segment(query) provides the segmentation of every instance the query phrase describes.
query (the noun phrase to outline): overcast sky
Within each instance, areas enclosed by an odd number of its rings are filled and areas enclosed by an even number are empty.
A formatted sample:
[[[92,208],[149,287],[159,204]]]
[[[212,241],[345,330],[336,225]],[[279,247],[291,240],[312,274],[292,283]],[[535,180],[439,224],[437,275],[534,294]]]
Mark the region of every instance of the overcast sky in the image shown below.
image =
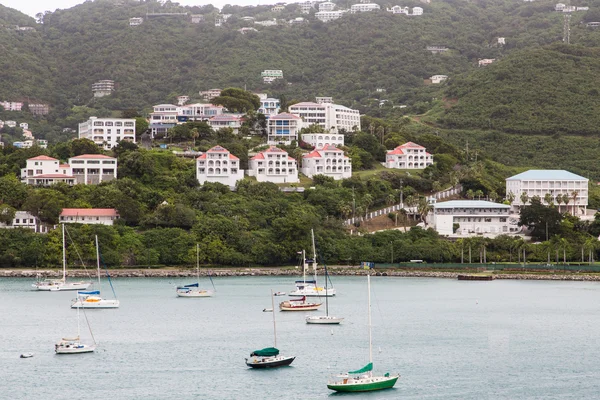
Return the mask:
[[[84,2],[84,0],[0,0],[0,4],[20,11],[33,17],[39,12],[54,11],[57,9],[67,9]],[[217,7],[221,7],[226,4],[245,5],[256,5],[262,2],[258,0],[179,0],[175,0],[182,5],[199,5],[212,4]],[[271,2],[263,0],[263,4],[271,4]],[[276,2],[276,0],[272,0],[272,4]]]

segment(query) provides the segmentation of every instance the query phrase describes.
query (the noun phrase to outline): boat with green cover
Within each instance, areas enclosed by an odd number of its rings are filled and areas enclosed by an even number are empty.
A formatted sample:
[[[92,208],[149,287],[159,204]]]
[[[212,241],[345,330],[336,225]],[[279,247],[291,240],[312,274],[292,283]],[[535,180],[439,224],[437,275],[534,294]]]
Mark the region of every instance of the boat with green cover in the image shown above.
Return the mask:
[[[361,369],[350,371],[346,374],[340,375],[329,381],[327,385],[328,389],[339,392],[363,392],[374,391],[393,388],[399,378],[400,374],[392,375],[388,373],[382,376],[373,375],[372,339],[371,308],[370,283],[370,276],[368,276],[368,315],[369,337],[369,363]],[[356,375],[352,377],[349,375]]]

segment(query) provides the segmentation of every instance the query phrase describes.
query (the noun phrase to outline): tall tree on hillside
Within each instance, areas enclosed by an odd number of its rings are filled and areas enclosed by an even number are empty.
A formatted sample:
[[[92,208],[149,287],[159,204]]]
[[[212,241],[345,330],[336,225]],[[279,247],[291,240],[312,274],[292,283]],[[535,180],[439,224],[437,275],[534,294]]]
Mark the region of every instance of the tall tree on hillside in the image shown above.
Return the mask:
[[[251,92],[237,88],[229,88],[223,90],[220,95],[212,100],[212,104],[221,105],[228,109],[230,112],[245,113],[258,110],[260,107],[260,98]]]

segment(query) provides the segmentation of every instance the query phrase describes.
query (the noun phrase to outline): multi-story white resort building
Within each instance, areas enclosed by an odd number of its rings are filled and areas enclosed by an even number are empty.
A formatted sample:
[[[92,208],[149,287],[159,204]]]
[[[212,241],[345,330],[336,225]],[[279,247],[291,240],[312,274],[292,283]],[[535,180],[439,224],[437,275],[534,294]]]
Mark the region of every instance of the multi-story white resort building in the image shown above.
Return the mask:
[[[340,134],[326,133],[308,133],[301,135],[301,140],[306,143],[310,144],[316,148],[322,148],[329,145],[336,146],[344,146],[345,140],[344,135]]]
[[[519,219],[509,216],[511,206],[487,201],[471,200],[451,200],[453,201],[442,202],[434,204],[430,223],[437,232],[442,235],[453,236],[473,236],[477,235],[494,236],[504,234],[516,233],[520,230],[517,224]]]
[[[288,113],[282,113],[271,117],[270,117],[267,123],[267,127],[268,135],[267,142],[269,145],[284,144],[288,145],[298,140],[298,134],[303,125],[301,118],[295,115]]]
[[[524,205],[530,203],[531,198],[535,196],[539,197],[542,203],[547,205],[546,196],[548,193],[553,204],[557,205],[560,211],[567,212],[577,216],[586,214],[588,202],[588,179],[565,170],[530,170],[506,179],[506,192],[508,197],[511,192],[515,200],[511,203],[516,211]],[[568,202],[563,199],[568,198]]]
[[[233,155],[226,149],[221,146],[215,146],[200,156],[196,160],[196,172],[197,178],[200,184],[207,182],[216,182],[221,183],[231,188],[235,187],[237,181],[244,179],[244,171],[240,169],[240,163],[239,158]]]
[[[264,70],[261,74],[264,83],[270,83],[277,79],[281,79],[283,78],[283,74],[282,70]]]
[[[21,169],[21,182],[31,185],[38,185],[47,186],[59,182],[63,182],[70,185],[77,184],[97,184],[115,179],[117,176],[117,159],[113,157],[97,154],[87,154],[69,158],[69,164],[60,164],[59,160],[46,156],[37,156],[26,161],[26,168]]]
[[[317,149],[303,156],[301,172],[308,177],[311,178],[316,175],[323,175],[332,177],[336,180],[350,178],[352,174],[352,167],[350,158],[344,154],[344,152],[334,146],[329,145],[319,149]]]
[[[327,22],[341,18],[347,11],[348,10],[339,10],[335,11],[331,10],[331,11],[324,10],[316,13],[315,12],[315,17],[323,22]]]
[[[367,12],[371,11],[380,10],[380,5],[375,3],[361,3],[359,4],[355,4],[351,6],[350,11],[352,13],[363,12]]]
[[[334,104],[329,102],[300,102],[289,107],[289,112],[302,118],[305,126],[316,124],[320,126],[331,133],[337,133],[341,130],[351,131],[355,128],[360,131],[360,112],[341,105]]]
[[[419,145],[412,142],[408,142],[393,149],[387,152],[385,165],[387,168],[408,169],[423,169],[433,164],[433,156],[426,151],[425,147]]]
[[[256,111],[263,114],[268,118],[272,116],[277,115],[280,111],[280,100],[275,98],[271,98],[266,94],[260,93],[255,94],[259,97],[260,101],[260,108]]]
[[[243,119],[241,115],[227,114],[222,114],[211,118],[206,122],[215,130],[223,128],[228,128],[232,129],[234,134],[238,134],[243,122]]]
[[[290,157],[286,151],[271,145],[268,149],[259,153],[249,160],[249,164],[248,175],[256,177],[257,181],[262,182],[285,183],[294,183],[299,182],[297,163],[293,157]]]
[[[136,123],[135,119],[109,118],[103,118],[91,117],[88,121],[79,124],[79,139],[86,138],[91,140],[104,149],[109,150],[116,146],[121,141],[136,142],[135,131]]]
[[[114,90],[115,86],[115,84],[113,80],[102,80],[92,84],[92,91],[94,95],[94,97],[102,97],[106,96],[111,95]]]

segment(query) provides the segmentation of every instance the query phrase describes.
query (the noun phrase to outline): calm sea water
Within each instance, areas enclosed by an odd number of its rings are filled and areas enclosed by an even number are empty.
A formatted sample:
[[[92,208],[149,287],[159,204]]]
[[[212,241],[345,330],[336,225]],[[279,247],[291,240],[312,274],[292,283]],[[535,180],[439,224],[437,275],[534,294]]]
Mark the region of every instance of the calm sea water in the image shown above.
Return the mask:
[[[247,369],[243,360],[252,350],[273,345],[272,315],[261,311],[270,305],[269,289],[290,291],[294,277],[215,278],[218,292],[214,298],[194,299],[176,298],[174,286],[188,281],[149,278],[113,279],[122,308],[115,310],[87,310],[86,314],[99,345],[97,353],[69,356],[55,356],[53,346],[60,337],[77,334],[77,312],[69,308],[73,292],[31,292],[29,279],[0,279],[0,399],[283,399],[319,399],[334,395],[325,387],[328,376],[338,372],[362,367],[368,360],[367,302],[366,277],[333,277],[339,295],[330,300],[330,314],[347,318],[339,327],[306,325],[303,313],[277,313],[278,345],[283,354],[298,356],[291,367],[271,370]],[[482,282],[460,282],[455,280],[376,277],[372,280],[374,356],[376,372],[398,372],[402,375],[394,390],[349,397],[377,399],[600,399],[600,283],[576,282],[502,281]],[[22,352],[35,352],[35,358],[19,359]],[[89,333],[82,329],[82,338],[89,338]]]

